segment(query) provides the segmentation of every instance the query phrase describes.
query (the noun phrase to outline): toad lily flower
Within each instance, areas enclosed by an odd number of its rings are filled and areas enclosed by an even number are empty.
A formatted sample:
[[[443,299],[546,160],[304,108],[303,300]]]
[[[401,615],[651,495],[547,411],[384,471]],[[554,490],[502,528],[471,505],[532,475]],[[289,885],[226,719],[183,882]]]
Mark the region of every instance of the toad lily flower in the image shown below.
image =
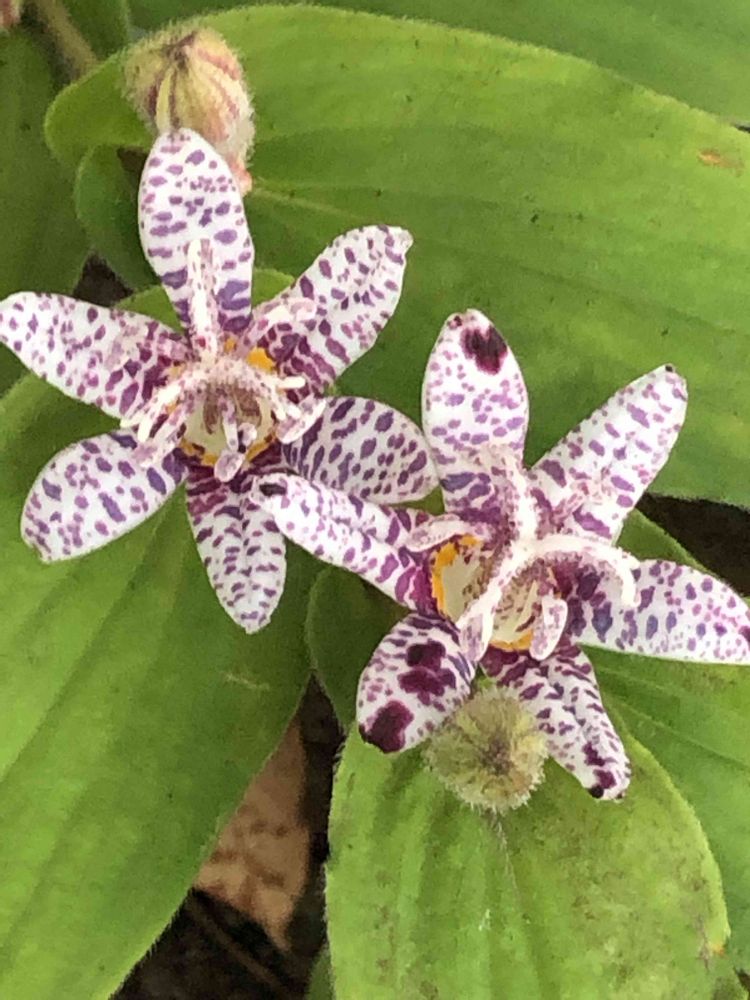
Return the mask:
[[[143,248],[185,328],[184,336],[145,316],[88,305],[60,295],[15,294],[0,306],[0,338],[29,368],[67,394],[98,407],[121,422],[121,429],[76,443],[53,458],[33,485],[23,513],[22,536],[46,560],[64,559],[91,551],[127,532],[161,507],[183,481],[196,544],[218,597],[231,617],[249,633],[266,624],[281,594],[285,573],[284,541],[273,522],[249,497],[251,480],[269,471],[292,471],[357,495],[398,502],[427,495],[436,482],[422,433],[410,420],[387,406],[357,397],[324,397],[325,390],[344,369],[371,346],[398,303],[410,236],[404,230],[372,225],[338,237],[290,288],[252,311],[250,302],[253,250],[240,195],[227,165],[206,141],[187,130],[160,137],[148,158],[141,183],[139,213]],[[384,466],[376,440],[388,447],[392,463]]]
[[[526,388],[516,360],[500,334],[482,314],[474,311],[449,318],[430,357],[424,383],[423,423],[440,475],[446,514],[436,517],[381,507],[287,476],[272,476],[261,485],[266,507],[287,535],[325,560],[358,573],[412,611],[380,644],[360,679],[357,709],[362,735],[385,751],[403,750],[428,737],[469,695],[478,665],[499,685],[513,692],[534,717],[552,755],[596,797],[619,798],[629,783],[630,770],[624,749],[603,707],[592,665],[577,643],[649,656],[708,662],[750,663],[750,615],[744,602],[726,585],[695,569],[660,560],[638,561],[613,545],[626,517],[666,460],[685,417],[685,382],[669,367],[659,368],[628,385],[564,438],[529,471],[521,465],[529,412]]]

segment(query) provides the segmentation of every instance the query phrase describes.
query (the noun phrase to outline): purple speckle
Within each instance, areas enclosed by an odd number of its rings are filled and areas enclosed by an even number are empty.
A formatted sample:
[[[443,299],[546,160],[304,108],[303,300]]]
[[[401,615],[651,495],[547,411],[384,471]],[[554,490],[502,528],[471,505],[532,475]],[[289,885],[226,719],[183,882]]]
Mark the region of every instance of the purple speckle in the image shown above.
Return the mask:
[[[151,487],[157,492],[162,495],[166,495],[167,491],[166,485],[163,479],[154,468],[150,468],[147,472],[148,481]]]
[[[103,506],[111,520],[117,523],[121,523],[125,521],[125,517],[116,502],[111,497],[106,494],[101,494],[100,499]]]
[[[61,499],[61,488],[59,485],[52,483],[46,479],[42,479],[41,485],[44,492],[47,497],[56,501]]]

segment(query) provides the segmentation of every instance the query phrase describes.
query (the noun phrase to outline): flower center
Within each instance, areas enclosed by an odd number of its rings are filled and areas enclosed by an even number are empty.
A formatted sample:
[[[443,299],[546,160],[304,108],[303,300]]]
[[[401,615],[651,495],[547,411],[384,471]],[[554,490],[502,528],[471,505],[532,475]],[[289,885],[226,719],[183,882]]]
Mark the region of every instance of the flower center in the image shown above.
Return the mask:
[[[565,629],[568,611],[566,602],[561,595],[555,568],[562,564],[591,568],[607,587],[615,587],[622,605],[629,606],[635,602],[634,558],[606,543],[565,534],[549,534],[540,539],[520,539],[492,553],[473,536],[466,535],[441,545],[430,559],[432,593],[439,610],[457,624],[466,642],[472,645],[477,641],[483,651],[489,644],[506,651],[529,651],[533,657],[543,659],[555,648]]]
[[[441,545],[431,557],[431,577],[432,593],[439,611],[454,621],[458,621],[480,596],[489,591],[493,560],[481,551],[481,541],[472,535],[465,535]],[[507,650],[528,650],[531,644],[540,590],[540,581],[521,577],[512,580],[503,593],[493,621],[491,642],[499,648]]]
[[[149,402],[128,424],[136,427],[136,434],[144,457],[154,461],[176,447],[214,469],[215,476],[221,481],[228,481],[247,463],[267,448],[274,440],[278,423],[298,418],[301,410],[287,395],[289,391],[304,388],[305,380],[300,376],[283,377],[277,374],[273,361],[263,348],[254,348],[244,357],[233,354],[238,343],[231,336],[223,342],[224,355],[204,352],[200,358],[172,368],[168,382],[156,392]]]
[[[506,651],[526,651],[530,649],[534,635],[534,628],[538,614],[539,602],[539,585],[537,581],[528,582],[518,581],[509,587],[501,606],[496,611],[493,626],[491,645]]]
[[[468,534],[442,544],[431,557],[431,584],[433,597],[441,613],[453,620],[457,620],[468,604],[482,592],[484,581],[483,570],[487,563],[480,558],[481,541],[477,538]]]

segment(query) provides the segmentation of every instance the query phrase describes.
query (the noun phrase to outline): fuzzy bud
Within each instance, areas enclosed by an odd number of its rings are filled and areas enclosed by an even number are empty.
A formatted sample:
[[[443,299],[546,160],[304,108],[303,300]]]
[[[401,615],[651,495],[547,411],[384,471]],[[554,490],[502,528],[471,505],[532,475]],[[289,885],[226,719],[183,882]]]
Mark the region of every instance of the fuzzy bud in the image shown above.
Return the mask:
[[[23,0],[0,0],[0,32],[9,30],[19,23],[21,17],[23,5]]]
[[[423,755],[434,774],[458,797],[468,804],[500,814],[524,804],[543,778],[545,760],[548,754],[545,739],[536,726],[534,719],[510,693],[493,686],[479,689],[426,744]]]
[[[168,28],[143,40],[130,51],[124,67],[126,86],[130,99],[147,124],[161,133],[187,127],[201,135],[226,159],[243,196],[252,188],[252,179],[245,166],[245,160],[252,149],[255,133],[253,109],[239,60],[220,34],[209,28],[184,25]]]

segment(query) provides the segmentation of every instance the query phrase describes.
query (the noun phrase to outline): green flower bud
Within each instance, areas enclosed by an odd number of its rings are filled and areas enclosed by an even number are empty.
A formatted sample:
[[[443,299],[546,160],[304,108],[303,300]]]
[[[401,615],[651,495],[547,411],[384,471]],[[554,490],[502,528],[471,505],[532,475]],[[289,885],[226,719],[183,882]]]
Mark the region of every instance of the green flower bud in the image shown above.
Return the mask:
[[[0,31],[9,30],[19,22],[21,17],[23,5],[23,0],[0,0]]]
[[[524,804],[544,777],[544,762],[548,754],[546,743],[533,718],[511,693],[493,686],[480,689],[437,731],[424,748],[424,756],[430,769],[454,794],[468,804],[500,814]]]
[[[252,180],[244,164],[253,144],[255,133],[252,105],[240,62],[221,35],[209,28],[184,24],[177,28],[171,27],[145,39],[130,50],[124,66],[126,86],[130,100],[147,124],[159,133],[185,128],[195,131],[212,144],[228,163],[243,195],[252,188]]]

